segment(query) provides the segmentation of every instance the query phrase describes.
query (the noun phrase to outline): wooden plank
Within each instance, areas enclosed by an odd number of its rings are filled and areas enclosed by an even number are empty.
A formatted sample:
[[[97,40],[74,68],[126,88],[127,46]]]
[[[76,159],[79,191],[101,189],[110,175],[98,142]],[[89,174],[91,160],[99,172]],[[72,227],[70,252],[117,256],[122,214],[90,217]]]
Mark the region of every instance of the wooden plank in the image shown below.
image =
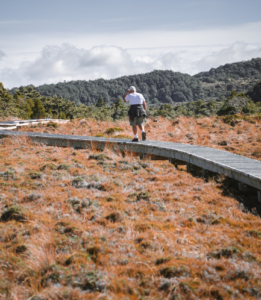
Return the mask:
[[[17,126],[10,126],[8,127],[0,127],[0,130],[4,130],[2,131],[9,130],[13,130],[17,129]]]
[[[184,165],[187,163],[214,173],[224,174],[226,176],[244,184],[251,186],[260,191],[261,189],[261,161],[255,160],[228,152],[212,148],[199,146],[195,145],[166,142],[152,141],[147,140],[136,143],[126,139],[116,139],[80,136],[76,136],[29,132],[21,132],[17,131],[13,132],[9,132],[5,130],[1,130],[0,137],[26,136],[34,142],[41,143],[51,146],[83,148],[102,149],[108,147],[113,150],[117,151],[158,156],[169,158],[171,162],[177,165]]]

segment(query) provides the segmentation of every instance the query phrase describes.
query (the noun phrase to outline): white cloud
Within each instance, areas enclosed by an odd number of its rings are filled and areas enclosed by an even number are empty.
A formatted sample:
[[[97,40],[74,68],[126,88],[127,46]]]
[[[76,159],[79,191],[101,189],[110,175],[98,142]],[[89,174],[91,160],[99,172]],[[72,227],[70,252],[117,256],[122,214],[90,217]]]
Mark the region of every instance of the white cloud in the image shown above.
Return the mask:
[[[1,49],[0,52],[0,62],[6,55]]]
[[[121,76],[149,72],[157,69],[179,71],[185,73],[194,74],[203,71],[208,70],[213,67],[217,67],[222,64],[245,60],[257,57],[261,57],[261,47],[256,45],[252,45],[241,42],[237,42],[231,45],[225,46],[193,47],[151,48],[137,49],[125,49],[121,47],[101,45],[88,49],[78,48],[72,45],[68,44],[49,46],[44,47],[38,57],[31,59],[27,55],[27,60],[21,62],[18,67],[9,67],[6,63],[4,68],[0,68],[0,77],[5,86],[9,88],[16,86],[32,84],[37,85],[45,83],[55,83],[65,80],[72,80],[104,78],[106,79],[115,78]],[[12,58],[9,58],[9,64]]]
[[[248,44],[241,42],[237,42],[230,46],[223,49],[219,51],[215,51],[199,60],[197,63],[198,69],[208,70],[208,69],[217,67],[224,64],[236,62],[240,61],[244,61],[252,59],[252,58],[261,57],[261,46],[248,45]]]

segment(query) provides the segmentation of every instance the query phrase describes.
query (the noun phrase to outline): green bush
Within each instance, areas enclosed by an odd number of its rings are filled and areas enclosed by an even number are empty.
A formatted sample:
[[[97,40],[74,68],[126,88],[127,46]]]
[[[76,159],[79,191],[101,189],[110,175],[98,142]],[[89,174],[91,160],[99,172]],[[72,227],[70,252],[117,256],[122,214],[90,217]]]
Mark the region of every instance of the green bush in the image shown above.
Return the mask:
[[[133,137],[132,136],[124,135],[117,135],[113,136],[113,138],[126,139],[133,139]]]
[[[246,114],[256,114],[258,111],[258,109],[254,102],[251,100],[243,107],[242,112]]]
[[[116,132],[122,132],[125,130],[123,129],[118,127],[114,127],[112,128],[108,128],[105,132],[105,134],[112,134]]]
[[[59,125],[56,123],[52,121],[48,122],[46,126],[49,127],[57,128]]]
[[[252,110],[253,112],[253,108],[251,100],[243,94],[242,93],[238,94],[234,91],[232,91],[230,96],[226,99],[223,105],[219,111],[216,113],[221,116],[224,115],[232,115],[244,113],[243,109],[245,109],[245,111]]]

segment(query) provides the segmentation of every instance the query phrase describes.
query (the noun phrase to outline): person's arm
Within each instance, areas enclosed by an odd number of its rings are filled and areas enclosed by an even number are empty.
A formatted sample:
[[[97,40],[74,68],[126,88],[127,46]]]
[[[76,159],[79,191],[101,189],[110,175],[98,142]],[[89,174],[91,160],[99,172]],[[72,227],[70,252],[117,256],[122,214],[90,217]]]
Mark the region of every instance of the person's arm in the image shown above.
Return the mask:
[[[146,105],[145,99],[143,95],[142,94],[143,104],[142,102],[145,112],[147,108]]]
[[[145,100],[144,99],[143,104],[144,109],[146,112],[146,108],[147,109]]]
[[[128,102],[126,99],[129,94],[129,92],[128,90],[124,98],[124,102]]]

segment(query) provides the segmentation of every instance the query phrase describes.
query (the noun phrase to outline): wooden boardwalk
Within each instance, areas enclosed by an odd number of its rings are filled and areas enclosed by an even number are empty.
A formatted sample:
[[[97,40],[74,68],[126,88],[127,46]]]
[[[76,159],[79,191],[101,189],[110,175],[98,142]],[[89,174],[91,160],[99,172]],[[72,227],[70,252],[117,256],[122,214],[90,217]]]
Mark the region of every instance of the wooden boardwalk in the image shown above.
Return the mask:
[[[58,123],[64,123],[69,122],[69,120],[53,119],[33,119],[29,120],[25,120],[9,121],[4,121],[0,122],[0,130],[14,130],[20,128],[24,126],[35,125],[40,123],[44,124],[45,123],[51,122],[50,121]]]
[[[154,155],[167,158],[174,164],[186,164],[199,167],[206,171],[209,171],[221,174],[238,181],[238,182],[257,189],[258,193],[258,200],[261,201],[261,161],[255,160],[228,152],[212,148],[193,145],[167,142],[151,141],[148,140],[135,143],[130,140],[122,139],[115,139],[92,137],[80,136],[64,135],[40,133],[12,131],[0,130],[0,138],[20,136],[25,136],[34,142],[51,146],[80,148],[90,148],[102,150],[106,147],[113,150],[138,153],[141,155]]]

